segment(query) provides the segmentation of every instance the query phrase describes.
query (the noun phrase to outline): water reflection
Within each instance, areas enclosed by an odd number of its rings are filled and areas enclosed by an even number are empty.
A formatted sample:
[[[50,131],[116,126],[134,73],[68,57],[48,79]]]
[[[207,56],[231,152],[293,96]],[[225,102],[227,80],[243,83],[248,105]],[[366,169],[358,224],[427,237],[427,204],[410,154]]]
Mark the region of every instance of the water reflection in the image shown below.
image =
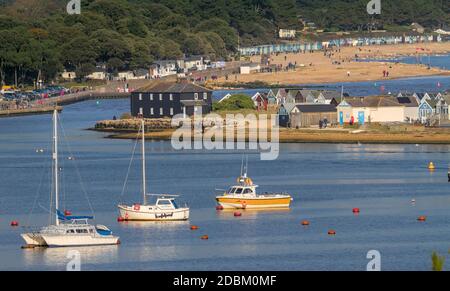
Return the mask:
[[[56,269],[65,270],[65,266],[71,261],[72,257],[68,257],[69,252],[76,251],[80,253],[81,269],[83,264],[110,264],[117,261],[119,246],[115,245],[109,246],[100,246],[78,247],[54,248],[45,248],[23,249],[23,255],[24,265],[29,266],[43,265],[48,267],[56,267]]]

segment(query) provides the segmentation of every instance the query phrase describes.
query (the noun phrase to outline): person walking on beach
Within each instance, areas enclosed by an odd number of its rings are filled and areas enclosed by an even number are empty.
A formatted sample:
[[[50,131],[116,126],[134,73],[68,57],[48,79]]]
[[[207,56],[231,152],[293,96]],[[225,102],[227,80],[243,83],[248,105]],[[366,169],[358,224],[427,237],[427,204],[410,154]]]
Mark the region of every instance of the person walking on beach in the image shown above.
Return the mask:
[[[350,71],[347,71],[347,76],[350,77]]]

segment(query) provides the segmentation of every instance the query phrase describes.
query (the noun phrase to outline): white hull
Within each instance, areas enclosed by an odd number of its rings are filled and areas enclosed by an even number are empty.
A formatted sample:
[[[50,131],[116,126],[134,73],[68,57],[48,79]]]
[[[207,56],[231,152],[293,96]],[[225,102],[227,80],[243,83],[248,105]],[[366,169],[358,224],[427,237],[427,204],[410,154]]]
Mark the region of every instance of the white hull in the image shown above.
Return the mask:
[[[26,234],[21,234],[21,237],[24,239],[27,246],[47,246],[47,244],[45,241],[39,233],[24,233]]]
[[[290,204],[274,204],[258,205],[254,205],[248,204],[244,206],[242,204],[238,203],[233,203],[219,202],[219,206],[220,205],[225,209],[285,209],[290,207]]]
[[[125,206],[119,205],[118,208],[119,208],[120,216],[127,221],[172,221],[189,220],[189,208],[182,208],[171,210],[146,210],[145,206],[141,206],[141,210],[136,210],[132,207]]]
[[[42,235],[42,238],[46,241],[47,246],[52,247],[60,247],[81,246],[85,246],[106,245],[115,245],[119,244],[119,237],[109,236],[101,237],[103,236],[80,235]]]

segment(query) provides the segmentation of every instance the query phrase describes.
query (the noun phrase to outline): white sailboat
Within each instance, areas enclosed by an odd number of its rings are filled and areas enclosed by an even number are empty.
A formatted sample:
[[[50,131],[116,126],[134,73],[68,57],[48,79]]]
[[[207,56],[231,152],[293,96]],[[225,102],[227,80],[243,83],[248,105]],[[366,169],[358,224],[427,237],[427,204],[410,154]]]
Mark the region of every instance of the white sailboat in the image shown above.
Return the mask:
[[[59,210],[59,177],[58,154],[58,112],[54,109],[53,120],[53,154],[52,159],[54,174],[53,178],[54,182],[53,185],[55,208],[55,224],[44,227],[39,230],[21,234],[26,243],[26,247],[34,247],[38,246],[45,247],[91,246],[96,245],[113,245],[120,244],[119,237],[113,235],[111,231],[104,225],[92,225],[87,222],[95,217],[91,216],[70,216],[66,215]]]
[[[119,204],[118,207],[121,219],[127,221],[173,221],[188,220],[190,211],[188,207],[180,207],[176,204],[175,200],[178,195],[158,194],[147,194],[146,185],[146,169],[145,146],[145,122],[143,117],[141,121],[142,145],[142,188],[143,204],[135,204],[131,205]],[[152,197],[156,198],[156,203],[152,204],[148,204],[148,197]]]

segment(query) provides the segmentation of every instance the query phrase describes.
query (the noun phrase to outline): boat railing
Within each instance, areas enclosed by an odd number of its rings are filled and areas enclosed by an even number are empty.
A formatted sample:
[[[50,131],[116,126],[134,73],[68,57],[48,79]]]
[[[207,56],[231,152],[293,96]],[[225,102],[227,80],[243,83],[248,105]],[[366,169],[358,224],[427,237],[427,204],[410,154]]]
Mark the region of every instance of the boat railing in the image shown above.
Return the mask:
[[[261,196],[271,196],[275,195],[286,196],[290,196],[290,194],[286,192],[265,192],[261,194],[258,195]]]
[[[26,232],[33,233],[37,233],[41,231],[42,227],[36,226],[22,226],[22,230],[23,228]]]
[[[175,197],[180,197],[180,195],[166,194],[146,194],[146,196],[157,197],[163,198],[168,197],[168,198]]]

